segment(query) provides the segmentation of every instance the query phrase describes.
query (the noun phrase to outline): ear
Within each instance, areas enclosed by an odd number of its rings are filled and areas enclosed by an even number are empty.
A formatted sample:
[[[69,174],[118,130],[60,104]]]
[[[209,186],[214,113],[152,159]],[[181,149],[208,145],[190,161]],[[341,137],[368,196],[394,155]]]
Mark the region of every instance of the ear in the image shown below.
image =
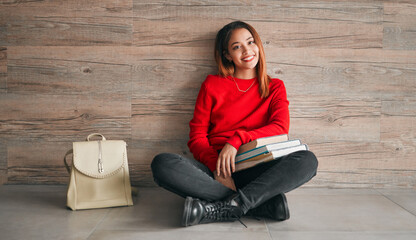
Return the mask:
[[[223,53],[227,60],[230,60],[228,61],[232,62],[232,58],[231,57],[228,53],[229,52],[225,51]]]

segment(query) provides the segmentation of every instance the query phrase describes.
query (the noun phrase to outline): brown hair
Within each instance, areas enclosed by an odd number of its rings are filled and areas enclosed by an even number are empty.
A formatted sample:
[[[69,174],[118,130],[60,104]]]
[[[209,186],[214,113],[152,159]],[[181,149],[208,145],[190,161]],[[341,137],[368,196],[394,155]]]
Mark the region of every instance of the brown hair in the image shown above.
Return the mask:
[[[228,43],[231,37],[233,30],[238,29],[245,28],[250,32],[253,37],[255,42],[259,49],[259,58],[258,62],[256,66],[256,71],[257,77],[259,84],[259,91],[262,98],[268,97],[269,93],[269,88],[270,78],[267,74],[265,57],[263,45],[261,41],[260,37],[254,28],[250,25],[244,22],[240,21],[235,21],[226,25],[217,33],[215,43],[215,50],[214,54],[217,65],[219,71],[219,75],[226,77],[234,74],[235,68],[234,63],[228,61],[225,55],[228,51]]]

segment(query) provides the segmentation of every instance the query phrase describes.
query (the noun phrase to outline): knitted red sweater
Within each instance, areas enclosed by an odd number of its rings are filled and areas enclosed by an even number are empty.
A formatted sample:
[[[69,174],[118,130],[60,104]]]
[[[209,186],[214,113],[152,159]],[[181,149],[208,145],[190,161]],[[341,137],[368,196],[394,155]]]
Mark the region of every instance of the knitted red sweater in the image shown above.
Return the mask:
[[[289,125],[289,116],[288,103],[285,87],[282,81],[278,79],[272,79],[270,85],[270,93],[268,97],[263,99],[260,97],[258,81],[255,79],[245,80],[235,78],[235,83],[231,77],[224,78],[216,75],[208,75],[206,79],[202,84],[199,94],[197,98],[193,118],[190,122],[190,139],[188,143],[188,147],[193,154],[195,159],[208,166],[211,171],[215,170],[218,157],[218,150],[222,149],[225,143],[229,143],[237,149],[242,145],[256,139],[264,137],[288,133]],[[243,91],[252,86],[247,92],[239,92],[238,88]]]

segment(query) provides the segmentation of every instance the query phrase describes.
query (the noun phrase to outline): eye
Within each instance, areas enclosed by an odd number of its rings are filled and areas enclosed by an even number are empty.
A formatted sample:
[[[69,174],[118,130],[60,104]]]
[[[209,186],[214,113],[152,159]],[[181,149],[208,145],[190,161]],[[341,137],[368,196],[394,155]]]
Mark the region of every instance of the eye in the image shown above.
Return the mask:
[[[235,46],[231,49],[236,50],[240,48],[240,46],[238,45]]]
[[[256,43],[255,42],[251,40],[251,41],[248,42],[249,45]]]

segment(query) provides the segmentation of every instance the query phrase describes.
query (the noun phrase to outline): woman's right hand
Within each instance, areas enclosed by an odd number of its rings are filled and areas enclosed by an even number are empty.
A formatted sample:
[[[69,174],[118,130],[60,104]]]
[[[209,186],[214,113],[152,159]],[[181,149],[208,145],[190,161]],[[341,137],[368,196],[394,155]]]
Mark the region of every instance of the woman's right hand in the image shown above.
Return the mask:
[[[213,173],[216,180],[225,186],[235,191],[237,191],[236,188],[233,178],[230,176],[224,177],[223,174],[220,174],[218,177],[217,171],[214,171]]]

